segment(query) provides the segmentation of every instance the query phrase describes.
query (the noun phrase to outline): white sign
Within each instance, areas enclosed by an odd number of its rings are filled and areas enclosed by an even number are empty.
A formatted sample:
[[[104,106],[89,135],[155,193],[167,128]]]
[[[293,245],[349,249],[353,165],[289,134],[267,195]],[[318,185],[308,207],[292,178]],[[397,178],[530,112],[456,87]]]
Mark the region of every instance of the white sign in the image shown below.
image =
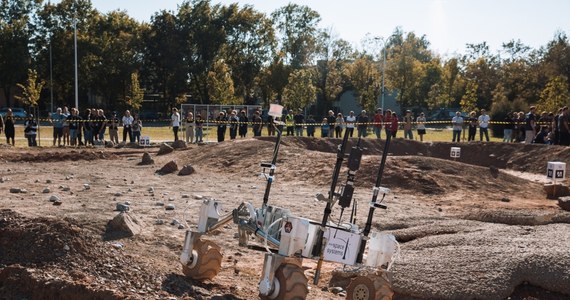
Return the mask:
[[[461,148],[457,147],[451,147],[451,151],[450,156],[452,158],[459,158],[460,156]]]
[[[324,233],[324,237],[327,241],[324,251],[324,260],[328,261],[332,261],[349,265],[355,265],[361,242],[361,235],[334,228],[327,228]]]
[[[150,137],[148,136],[144,136],[140,137],[140,140],[139,145],[144,146],[150,146]]]
[[[549,179],[555,181],[562,180],[565,178],[566,164],[567,163],[559,162],[548,162],[547,165],[547,179]]]

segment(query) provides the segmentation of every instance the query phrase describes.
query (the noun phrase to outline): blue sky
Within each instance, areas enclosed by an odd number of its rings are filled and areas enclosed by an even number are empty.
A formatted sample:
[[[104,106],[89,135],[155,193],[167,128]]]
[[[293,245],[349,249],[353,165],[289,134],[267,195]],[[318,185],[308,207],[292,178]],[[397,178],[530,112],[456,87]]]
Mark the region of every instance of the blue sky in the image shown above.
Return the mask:
[[[348,41],[358,48],[366,34],[374,36],[388,37],[398,25],[406,32],[414,31],[417,35],[425,35],[431,44],[431,49],[443,55],[465,52],[465,43],[477,44],[486,41],[494,52],[498,50],[503,42],[520,39],[522,43],[535,48],[546,45],[558,30],[570,35],[570,0],[351,0],[293,0],[289,1],[277,0],[246,0],[242,1],[220,0],[212,0],[212,3],[228,4],[237,2],[241,5],[250,4],[257,10],[268,14],[290,2],[308,6],[321,14],[320,27],[331,28],[339,37]],[[148,22],[154,13],[162,9],[175,11],[182,0],[92,0],[93,6],[103,13],[117,9],[125,10],[135,19]]]

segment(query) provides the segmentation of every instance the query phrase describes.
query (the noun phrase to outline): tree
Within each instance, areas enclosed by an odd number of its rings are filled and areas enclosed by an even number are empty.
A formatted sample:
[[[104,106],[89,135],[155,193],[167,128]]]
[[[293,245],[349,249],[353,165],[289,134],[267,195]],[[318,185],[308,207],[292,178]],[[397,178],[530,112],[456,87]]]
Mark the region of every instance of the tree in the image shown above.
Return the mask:
[[[125,105],[132,108],[133,110],[137,111],[141,108],[144,97],[144,90],[140,86],[137,72],[133,72],[131,75],[131,79],[127,95],[125,98]]]
[[[243,98],[235,97],[233,81],[228,67],[223,60],[218,60],[214,65],[212,69],[208,74],[208,93],[212,102],[218,104],[243,104]]]
[[[315,49],[315,38],[317,31],[317,26],[321,19],[319,13],[306,6],[302,6],[297,4],[289,3],[288,5],[281,8],[272,13],[271,17],[274,21],[276,27],[283,37],[281,43],[283,53],[285,53],[285,60],[293,69],[297,69],[311,65]]]
[[[343,87],[342,68],[352,50],[346,41],[333,38],[332,29],[327,31],[321,31],[319,35],[317,47],[316,82],[317,92],[325,103],[329,104],[336,99],[338,95],[342,92]]]
[[[3,90],[8,106],[12,106],[12,93],[17,83],[25,80],[26,76],[31,60],[30,50],[28,46],[32,39],[31,15],[36,8],[36,1],[30,0],[4,0],[0,2],[0,71],[0,86]]]
[[[461,99],[460,103],[462,111],[467,112],[475,111],[477,107],[477,92],[478,86],[476,82],[474,81],[469,81],[467,85],[467,88],[465,93]]]
[[[38,80],[38,76],[37,71],[29,69],[28,72],[28,76],[27,81],[25,85],[18,83],[17,86],[21,91],[21,96],[16,94],[15,98],[23,104],[30,107],[37,107],[41,92],[46,82],[42,80]]]
[[[568,85],[568,81],[567,77],[563,76],[556,76],[550,80],[542,92],[539,104],[539,109],[544,111],[555,112],[560,108],[564,106],[568,106],[570,103],[570,94]]]
[[[289,82],[284,91],[283,100],[283,104],[287,107],[293,109],[304,109],[308,105],[316,100],[316,89],[312,82],[312,77],[310,72],[306,70],[300,69],[292,72],[289,78]]]
[[[377,101],[380,94],[380,75],[377,69],[373,63],[370,56],[365,56],[357,59],[345,68],[346,75],[350,82],[355,94],[357,97],[361,106],[367,110],[374,111],[377,104]]]

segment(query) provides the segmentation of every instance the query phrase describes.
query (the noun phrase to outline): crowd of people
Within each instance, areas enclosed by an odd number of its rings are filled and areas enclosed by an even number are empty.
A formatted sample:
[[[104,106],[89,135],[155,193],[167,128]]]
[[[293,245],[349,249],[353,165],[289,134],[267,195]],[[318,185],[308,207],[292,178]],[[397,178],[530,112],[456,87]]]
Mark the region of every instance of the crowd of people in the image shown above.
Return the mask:
[[[229,139],[246,138],[250,127],[254,136],[261,136],[263,127],[267,128],[267,135],[271,136],[276,134],[276,127],[266,125],[275,122],[285,136],[304,136],[315,137],[316,129],[320,129],[321,137],[330,137],[341,138],[346,130],[349,137],[367,137],[370,131],[377,138],[381,138],[383,130],[385,136],[397,137],[399,129],[403,130],[403,138],[414,139],[414,127],[420,142],[425,138],[427,121],[423,111],[415,118],[410,110],[406,110],[400,122],[399,116],[388,108],[384,113],[380,107],[370,116],[365,109],[357,115],[351,110],[347,116],[330,110],[323,118],[316,118],[312,115],[305,117],[302,110],[285,110],[284,115],[276,120],[269,116],[263,121],[261,109],[255,110],[252,116],[248,116],[246,109],[238,110],[232,108],[225,111],[220,111],[217,117],[210,116],[207,121],[199,113],[187,112],[183,118],[177,108],[173,107],[170,122],[175,142],[179,140],[179,130],[184,130],[186,143],[202,143],[204,136],[204,126],[206,122],[215,122],[218,143],[224,141],[229,127]],[[122,129],[122,142],[139,143],[143,124],[138,115],[126,110],[120,118],[115,111],[108,118],[103,109],[87,109],[81,114],[77,109],[64,107],[51,114],[49,121],[53,127],[53,146],[103,145],[107,141],[119,144],[119,130]],[[511,112],[499,123],[503,126],[504,142],[511,142],[570,145],[570,132],[568,107],[560,108],[556,114],[543,112],[538,117],[535,106],[531,106],[528,112]],[[485,109],[481,109],[478,117],[476,111],[471,111],[466,118],[459,112],[451,119],[452,133],[452,142],[459,142],[468,134],[467,141],[475,141],[478,129],[480,141],[489,141],[489,127],[491,120]],[[0,117],[0,132],[4,131],[8,144],[15,145],[15,119],[10,108],[5,117]],[[37,146],[36,140],[38,125],[31,113],[24,122],[24,133],[30,147]]]

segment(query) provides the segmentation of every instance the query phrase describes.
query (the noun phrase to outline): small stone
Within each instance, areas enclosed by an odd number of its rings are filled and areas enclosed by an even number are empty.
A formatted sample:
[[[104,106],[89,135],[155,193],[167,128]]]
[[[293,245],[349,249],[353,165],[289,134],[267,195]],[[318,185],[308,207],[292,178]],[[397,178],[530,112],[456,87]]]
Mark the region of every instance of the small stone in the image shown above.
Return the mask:
[[[70,187],[68,186],[66,186],[62,188],[62,191],[70,191]]]
[[[106,188],[111,188],[111,185],[107,185]]]
[[[173,204],[170,204],[166,205],[165,209],[168,210],[173,210],[175,209],[175,205]]]
[[[117,203],[116,206],[116,210],[122,212],[126,212],[130,210],[130,209],[129,205],[126,205],[121,203]]]
[[[194,197],[193,198],[197,200],[199,200],[203,199],[203,196],[201,195],[196,194],[192,196]]]
[[[158,153],[157,151],[157,155],[162,155],[170,153],[174,151],[174,148],[169,145],[165,143],[164,143],[162,144],[161,144]]]
[[[134,180],[133,181],[132,179],[131,184],[134,184]]]
[[[173,201],[176,199],[174,197],[170,197],[169,196],[168,201]]]
[[[123,204],[128,205],[130,206],[131,205],[130,201],[125,201],[126,202]]]
[[[84,191],[85,190],[90,190],[90,185],[87,183],[83,184]]]
[[[504,197],[505,198],[501,198],[501,202],[508,202],[512,201],[508,198]]]
[[[177,219],[173,219],[170,224],[173,225],[177,225],[181,223],[177,220]]]
[[[152,187],[151,186],[148,190],[149,192],[154,193],[154,188]]]
[[[163,225],[164,224],[164,220],[160,219],[157,219],[155,222],[156,225]]]
[[[185,229],[185,225],[181,224],[179,224],[178,227],[178,229]]]
[[[166,205],[162,202],[157,202],[156,205],[159,206],[163,206]]]
[[[62,204],[62,201],[61,201],[57,200],[59,201],[54,201],[53,204],[54,206],[58,206]]]
[[[0,183],[4,183],[4,182],[8,181],[8,179],[3,177],[0,177]]]
[[[19,188],[10,188],[10,193],[20,193],[21,191],[21,189]]]
[[[146,152],[143,154],[142,161],[138,164],[143,165],[149,165],[154,164],[154,160],[153,160],[148,152]]]
[[[40,182],[39,179],[37,179],[33,182],[38,183]]]
[[[338,294],[344,290],[342,287],[331,287],[333,288],[329,288],[329,291],[334,294]]]
[[[163,175],[170,174],[175,172],[178,170],[178,166],[175,161],[171,161],[166,164],[160,169],[155,172],[161,175]]]
[[[347,294],[347,292],[345,291],[343,291],[341,292],[337,295],[343,298],[345,298]]]
[[[53,202],[60,201],[60,198],[57,196],[56,195],[52,195],[49,199],[50,202]]]
[[[179,171],[178,175],[181,176],[185,176],[190,175],[194,173],[195,173],[195,169],[190,165],[184,165],[180,171]]]
[[[132,189],[130,188],[129,187],[128,192],[132,192]]]
[[[119,197],[123,195],[122,194],[121,192],[118,192],[114,194],[115,197]]]
[[[68,176],[67,177],[66,175],[65,180],[69,180],[72,178]]]
[[[69,251],[70,249],[71,248],[67,245],[64,245],[63,250],[65,251]]]
[[[182,193],[181,198],[186,199],[184,198],[189,198],[191,197],[187,194],[183,194]]]
[[[49,179],[47,180],[46,181],[47,184],[51,184],[52,182],[53,181]]]
[[[50,193],[50,189],[48,188],[44,188],[42,192],[43,193]]]
[[[29,192],[25,189],[22,189],[21,188],[20,193],[26,193]]]

